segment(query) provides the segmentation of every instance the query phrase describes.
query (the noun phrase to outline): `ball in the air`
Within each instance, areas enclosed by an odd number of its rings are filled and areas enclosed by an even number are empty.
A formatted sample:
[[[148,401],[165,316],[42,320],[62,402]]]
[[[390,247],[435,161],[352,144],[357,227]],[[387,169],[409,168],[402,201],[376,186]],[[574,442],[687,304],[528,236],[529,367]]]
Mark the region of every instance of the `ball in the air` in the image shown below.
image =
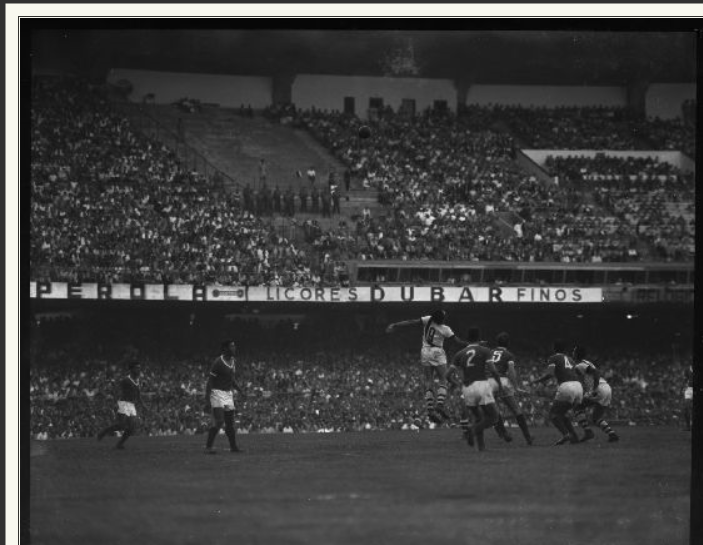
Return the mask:
[[[364,139],[368,139],[371,135],[371,130],[368,126],[364,125],[359,128],[358,134],[359,138]]]

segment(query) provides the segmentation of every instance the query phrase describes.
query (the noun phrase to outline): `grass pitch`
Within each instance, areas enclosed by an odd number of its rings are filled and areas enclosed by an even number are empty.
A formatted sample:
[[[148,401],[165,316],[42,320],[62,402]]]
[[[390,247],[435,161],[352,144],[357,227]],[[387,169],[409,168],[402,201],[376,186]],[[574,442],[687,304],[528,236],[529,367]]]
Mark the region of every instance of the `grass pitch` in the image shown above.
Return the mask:
[[[233,454],[223,450],[214,456],[203,454],[204,437],[132,437],[123,451],[114,450],[115,438],[34,442],[30,462],[30,532],[32,545],[128,544],[132,545],[217,544],[366,544],[599,545],[672,545],[689,543],[691,435],[675,428],[618,428],[622,441],[610,445],[599,429],[595,440],[585,444],[551,447],[558,433],[548,428],[535,429],[536,445],[527,447],[517,429],[512,444],[502,443],[492,431],[487,436],[488,451],[480,453],[467,447],[458,430],[239,436],[244,453]],[[215,447],[226,448],[226,438],[219,435]]]

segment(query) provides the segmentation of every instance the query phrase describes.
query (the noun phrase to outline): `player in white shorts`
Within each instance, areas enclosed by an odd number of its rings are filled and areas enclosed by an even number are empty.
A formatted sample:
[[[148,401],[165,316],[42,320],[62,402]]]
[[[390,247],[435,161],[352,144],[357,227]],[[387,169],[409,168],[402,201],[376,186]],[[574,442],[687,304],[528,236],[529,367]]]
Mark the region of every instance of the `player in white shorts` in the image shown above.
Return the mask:
[[[579,424],[584,430],[585,434],[581,441],[587,441],[594,438],[595,434],[590,428],[587,413],[588,408],[593,408],[592,419],[608,437],[609,442],[619,441],[619,436],[614,432],[604,417],[606,410],[611,405],[612,395],[611,387],[601,375],[593,363],[585,359],[586,349],[582,346],[576,346],[573,351],[573,357],[575,362],[575,368],[584,389],[584,398],[581,404],[576,408],[575,415]]]
[[[107,435],[120,431],[122,434],[115,448],[124,450],[124,446],[129,437],[135,434],[138,426],[137,405],[146,410],[147,408],[143,402],[140,392],[140,383],[139,378],[141,374],[141,367],[139,362],[134,361],[129,364],[129,370],[128,375],[121,380],[118,386],[117,405],[117,421],[110,426],[104,429],[98,434],[97,438],[100,442]]]
[[[231,340],[226,340],[221,345],[221,354],[213,363],[210,370],[206,387],[206,411],[212,413],[212,425],[208,431],[205,452],[209,454],[215,454],[214,442],[219,431],[223,426],[229,442],[230,451],[236,453],[240,452],[236,439],[236,431],[234,425],[234,409],[233,392],[234,388],[241,394],[242,390],[235,378],[236,366],[235,354],[237,345]]]
[[[450,418],[444,408],[448,385],[447,376],[448,370],[446,353],[444,349],[444,341],[450,339],[463,347],[468,344],[457,337],[449,326],[445,325],[446,313],[442,310],[436,310],[430,315],[416,319],[392,323],[387,327],[386,332],[391,333],[398,328],[414,325],[421,325],[423,329],[421,355],[421,365],[423,369],[423,378],[425,393],[425,404],[428,416],[434,423],[439,423]],[[438,381],[436,396],[434,386],[436,377]]]

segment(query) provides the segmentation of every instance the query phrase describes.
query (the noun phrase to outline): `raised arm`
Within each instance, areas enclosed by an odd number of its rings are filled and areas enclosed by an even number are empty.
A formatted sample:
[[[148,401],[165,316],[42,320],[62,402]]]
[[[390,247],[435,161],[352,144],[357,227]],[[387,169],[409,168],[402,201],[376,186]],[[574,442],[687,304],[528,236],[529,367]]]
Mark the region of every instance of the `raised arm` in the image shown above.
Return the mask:
[[[395,329],[413,325],[422,325],[422,319],[412,319],[410,320],[402,321],[389,324],[386,329],[386,333],[392,333]]]

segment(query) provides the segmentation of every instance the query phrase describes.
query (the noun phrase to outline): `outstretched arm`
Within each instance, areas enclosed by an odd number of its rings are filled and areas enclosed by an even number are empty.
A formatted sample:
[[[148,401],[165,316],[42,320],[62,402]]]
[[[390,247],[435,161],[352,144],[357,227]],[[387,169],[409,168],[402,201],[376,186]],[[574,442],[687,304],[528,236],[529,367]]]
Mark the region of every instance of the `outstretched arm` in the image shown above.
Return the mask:
[[[548,370],[547,371],[544,375],[537,379],[533,381],[532,380],[532,384],[544,383],[545,382],[554,376],[554,371],[555,367],[553,364],[548,366]]]
[[[404,327],[412,325],[422,325],[422,319],[413,319],[411,320],[402,321],[389,324],[385,331],[388,333],[392,333],[395,329]]]
[[[455,335],[449,338],[449,339],[454,341],[457,344],[463,347],[465,347],[469,345],[469,342],[462,339],[461,339]]]

